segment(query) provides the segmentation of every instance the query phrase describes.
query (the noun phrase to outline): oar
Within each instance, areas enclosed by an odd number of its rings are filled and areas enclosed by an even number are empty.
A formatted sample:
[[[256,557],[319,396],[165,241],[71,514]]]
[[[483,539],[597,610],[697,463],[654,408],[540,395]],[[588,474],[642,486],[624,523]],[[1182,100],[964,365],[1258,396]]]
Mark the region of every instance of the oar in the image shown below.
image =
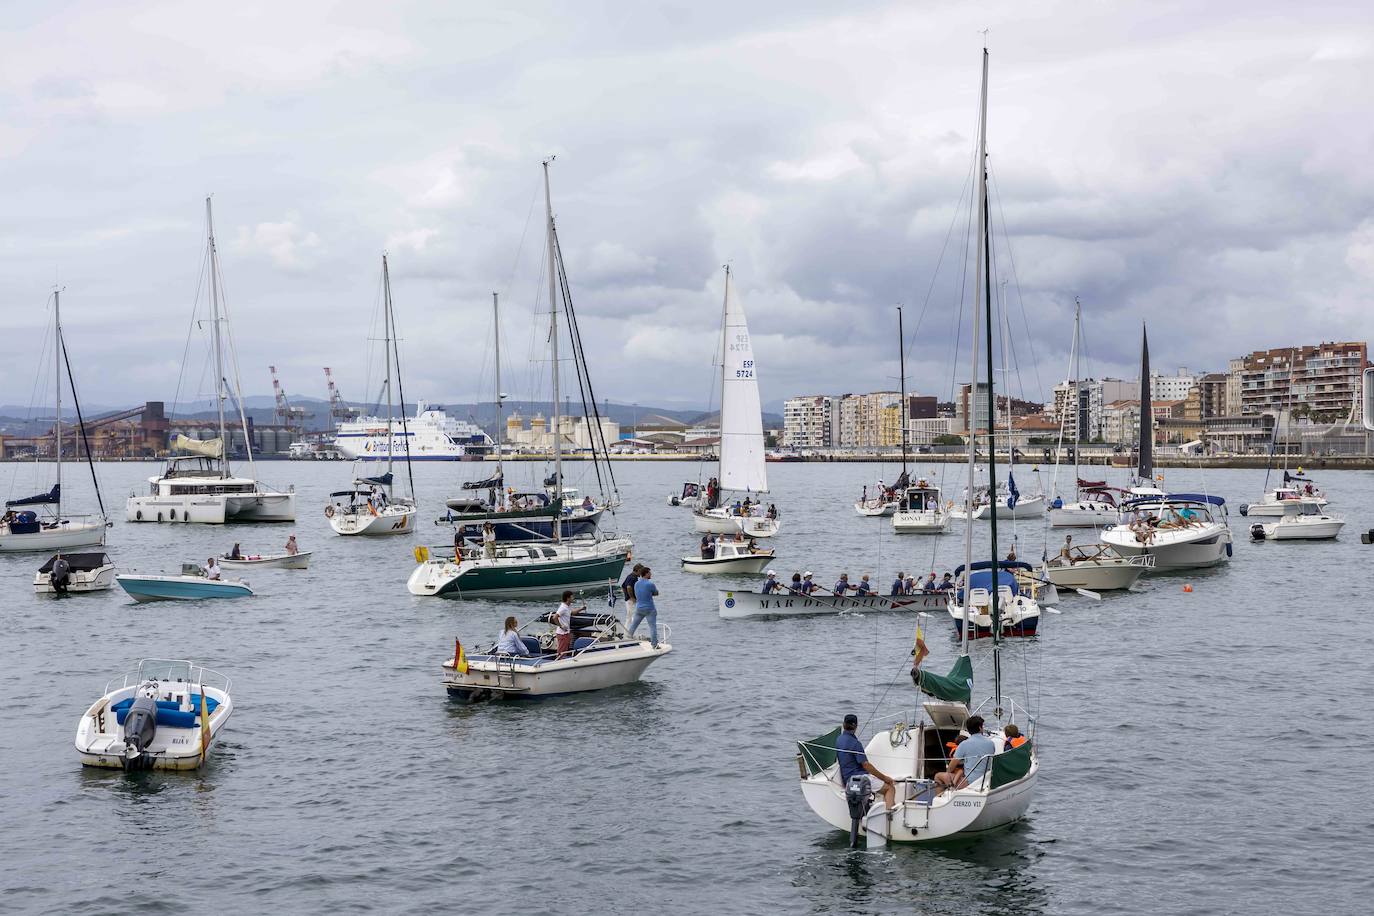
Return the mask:
[[[1084,597],[1097,601],[1102,601],[1102,596],[1097,592],[1092,590],[1080,588],[1071,588],[1071,590]]]

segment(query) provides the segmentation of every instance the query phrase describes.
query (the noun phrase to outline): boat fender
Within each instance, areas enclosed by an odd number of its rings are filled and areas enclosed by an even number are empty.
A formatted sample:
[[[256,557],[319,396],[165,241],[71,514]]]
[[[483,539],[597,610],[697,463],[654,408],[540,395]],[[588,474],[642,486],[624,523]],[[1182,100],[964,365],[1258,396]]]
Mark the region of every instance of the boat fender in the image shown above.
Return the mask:
[[[126,765],[140,757],[152,743],[156,732],[156,718],[157,704],[154,696],[137,696],[126,715],[124,729]]]
[[[324,514],[326,518],[333,518],[335,514],[334,506],[330,505],[325,507]]]
[[[139,510],[136,510],[136,520],[141,521],[143,518],[143,514],[140,508]]]
[[[1265,533],[1263,525],[1259,523],[1251,525],[1250,533],[1253,540],[1261,541],[1265,539]]]
[[[163,515],[160,511],[157,515],[157,520],[159,523],[163,521]]]
[[[169,511],[169,516],[170,520],[175,521],[176,519],[176,512],[174,508]]]
[[[1233,555],[1233,546],[1232,542],[1228,541],[1226,545],[1226,553],[1228,558],[1231,558]]]

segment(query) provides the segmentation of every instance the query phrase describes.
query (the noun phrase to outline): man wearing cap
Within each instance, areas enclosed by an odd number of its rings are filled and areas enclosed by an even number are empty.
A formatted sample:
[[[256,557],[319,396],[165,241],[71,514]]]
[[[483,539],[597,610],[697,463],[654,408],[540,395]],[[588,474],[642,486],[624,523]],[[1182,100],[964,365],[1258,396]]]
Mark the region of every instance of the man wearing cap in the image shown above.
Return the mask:
[[[870,788],[876,795],[880,793],[888,810],[895,808],[895,785],[892,779],[881,772],[868,761],[862,744],[856,734],[858,723],[857,716],[851,713],[845,716],[843,722],[843,730],[836,743],[837,756],[842,784],[847,786],[851,777],[858,774],[866,774]]]
[[[935,774],[934,781],[941,791],[952,788],[956,789],[977,784],[987,771],[992,758],[997,752],[996,742],[982,733],[984,722],[983,717],[975,715],[966,719],[965,728],[968,736],[957,745],[946,772]]]
[[[782,585],[778,580],[775,571],[768,569],[766,580],[761,589],[761,594],[774,594],[782,590]]]
[[[803,580],[801,586],[801,594],[805,595],[809,595],[813,593],[817,587],[812,577],[813,573],[807,570],[803,575]]]

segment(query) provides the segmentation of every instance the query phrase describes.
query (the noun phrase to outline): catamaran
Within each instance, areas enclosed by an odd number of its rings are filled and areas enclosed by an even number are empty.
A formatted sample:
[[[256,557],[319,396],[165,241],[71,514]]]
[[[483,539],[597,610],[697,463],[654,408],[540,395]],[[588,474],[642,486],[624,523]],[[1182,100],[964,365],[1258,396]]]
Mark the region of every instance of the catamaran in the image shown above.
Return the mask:
[[[404,388],[400,381],[401,369],[398,342],[396,338],[394,309],[390,286],[388,258],[384,253],[382,258],[385,367],[386,417],[388,429],[394,420],[392,384],[393,358],[401,411],[401,439],[409,483],[409,496],[396,498],[393,491],[393,438],[386,449],[386,469],[384,474],[354,478],[352,489],[331,493],[332,502],[324,509],[334,533],[347,536],[380,536],[406,534],[413,532],[417,509],[410,457],[411,440],[406,429]]]
[[[88,444],[85,450],[100,511],[100,516],[73,516],[62,513],[63,426],[62,421],[62,387],[64,365],[76,408],[80,436],[85,442],[85,427],[68,361],[60,316],[60,290],[53,290],[53,305],[55,376],[56,384],[55,401],[56,407],[53,431],[55,447],[55,483],[48,492],[6,502],[4,515],[0,519],[0,553],[57,550],[76,547],[104,546],[108,523]],[[43,507],[43,513],[28,507]]]
[[[923,843],[983,832],[1013,823],[1025,814],[1031,801],[1040,766],[1035,749],[1034,720],[1003,691],[1001,652],[1002,616],[1011,602],[995,588],[989,605],[993,686],[991,696],[978,707],[972,707],[973,665],[968,650],[974,611],[970,600],[974,587],[959,592],[964,614],[960,654],[948,676],[937,675],[918,666],[911,671],[917,688],[933,699],[923,704],[925,714],[914,725],[896,724],[873,735],[864,749],[870,764],[895,781],[895,806],[889,810],[881,799],[874,799],[868,774],[860,773],[843,782],[836,750],[839,728],[811,741],[799,742],[798,765],[802,795],[813,812],[836,829],[849,831],[854,846],[862,835],[870,848],[890,842]],[[987,296],[989,446],[994,435],[992,385],[992,321],[986,159],[987,53],[984,49],[979,148],[979,281],[975,297]],[[997,750],[987,759],[966,761],[968,780],[960,777],[950,789],[936,785],[936,774],[949,771],[948,744],[960,741],[965,723],[974,712],[989,720],[985,733]],[[997,561],[997,514],[989,516],[991,562],[981,571],[1001,577],[1004,561]],[[965,567],[973,568],[972,524],[965,528]],[[1017,742],[1005,730],[1019,721],[1026,722],[1024,740]],[[974,366],[978,364],[978,302],[974,300]],[[975,436],[969,435],[970,493],[975,459]],[[987,451],[990,480],[995,481],[995,461],[991,447]]]
[[[761,497],[768,492],[765,446],[755,358],[743,305],[730,296],[731,268],[726,264],[722,323],[720,441],[717,475],[695,502],[693,510],[694,529],[702,533],[730,534],[739,531],[750,538],[770,537],[778,533],[779,523],[775,510],[764,507]]]
[[[605,587],[617,580],[634,546],[628,538],[601,536],[583,539],[564,539],[561,512],[554,513],[550,538],[528,543],[483,542],[480,546],[468,546],[455,530],[457,544],[452,547],[416,548],[417,565],[406,584],[413,595],[452,597],[543,597],[600,586]],[[562,453],[558,316],[560,305],[566,310],[580,380],[586,384],[588,376],[567,279],[559,248],[549,186],[549,159],[543,162],[545,191],[552,392],[553,468],[552,484],[559,493],[564,479]]]
[[[211,324],[219,437],[208,440],[198,440],[178,434],[172,444],[174,449],[192,454],[170,458],[162,474],[148,479],[150,490],[147,495],[130,495],[126,505],[127,522],[180,522],[219,524],[230,522],[286,522],[295,520],[295,489],[281,492],[262,485],[253,477],[233,477],[224,444],[228,441],[224,403],[230,392],[223,359],[223,338],[230,334],[227,313],[221,314],[222,279],[220,275],[214,229],[211,199],[206,197],[208,275],[211,306]],[[232,386],[250,468],[255,473],[251,439],[236,369]]]

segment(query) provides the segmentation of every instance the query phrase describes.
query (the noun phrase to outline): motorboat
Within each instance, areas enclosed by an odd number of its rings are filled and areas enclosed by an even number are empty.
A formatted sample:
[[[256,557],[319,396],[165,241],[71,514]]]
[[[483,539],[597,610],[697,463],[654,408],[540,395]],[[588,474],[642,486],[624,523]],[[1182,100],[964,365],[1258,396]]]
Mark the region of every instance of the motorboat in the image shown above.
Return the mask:
[[[65,372],[75,398],[76,386],[71,377],[60,314],[61,290],[53,290],[53,320],[55,367],[55,411],[53,429],[55,468],[55,482],[50,490],[33,496],[6,501],[4,514],[0,516],[0,553],[36,551],[56,551],[71,548],[104,546],[108,524],[98,483],[88,447],[87,458],[101,511],[99,516],[74,516],[63,512],[62,497],[63,446],[62,393]],[[75,404],[79,429],[84,436],[85,427],[78,400]]]
[[[1225,503],[1221,497],[1204,494],[1167,494],[1160,496],[1139,496],[1122,504],[1122,522],[1102,530],[1100,540],[1123,556],[1149,555],[1155,559],[1154,571],[1163,571],[1212,567],[1228,561],[1232,553],[1232,535],[1226,522]]]
[[[1116,498],[1128,495],[1127,491],[1103,484],[1083,487],[1081,479],[1076,499],[1066,501],[1057,498],[1050,503],[1048,508],[1050,528],[1099,528],[1116,523],[1121,515]]]
[[[745,541],[722,540],[715,543],[712,557],[690,556],[682,558],[682,569],[687,572],[712,573],[755,574],[762,572],[774,559],[775,551],[770,549],[761,549]]]
[[[137,670],[107,684],[103,696],[87,709],[76,726],[75,747],[84,766],[131,770],[189,770],[201,767],[233,710],[229,678],[186,660],[147,659],[140,661]]]
[[[1155,559],[1147,554],[1128,556],[1120,554],[1106,544],[1073,545],[1067,548],[1068,556],[1063,553],[1048,560],[1041,571],[1042,577],[1059,589],[1084,590],[1095,592],[1130,589],[1144,573],[1153,568]]]
[[[296,520],[294,487],[283,492],[261,484],[252,476],[234,476],[225,447],[228,437],[224,405],[231,396],[239,406],[239,422],[250,468],[254,468],[251,436],[237,380],[230,392],[224,362],[223,337],[229,334],[228,320],[221,310],[222,278],[220,274],[210,198],[206,199],[208,275],[215,382],[215,401],[218,406],[217,437],[202,440],[178,433],[170,443],[174,449],[188,454],[170,458],[161,475],[148,478],[149,490],[145,495],[131,494],[126,503],[126,521],[137,522],[224,524],[230,522],[287,522]]]
[[[1256,540],[1327,540],[1336,538],[1345,524],[1345,519],[1330,515],[1317,505],[1304,502],[1290,502],[1284,506],[1284,514],[1276,520],[1268,523],[1256,523],[1251,526],[1251,536]]]
[[[943,608],[948,600],[948,591],[923,591],[903,596],[811,594],[804,595],[783,591],[770,594],[738,590],[718,590],[718,613],[723,618],[742,618],[764,616],[807,616],[848,612],[857,613],[895,611],[931,611]]]
[[[954,592],[946,592],[947,611],[961,637],[967,628],[969,638],[984,638],[992,636],[997,626],[994,615],[1000,625],[1000,635],[1023,637],[1036,635],[1041,616],[1041,608],[1033,587],[1034,569],[1030,564],[1020,561],[998,561],[996,589],[997,599],[997,614],[993,608],[993,574],[991,561],[979,561],[970,565],[968,577],[964,577],[965,567],[961,565],[954,573],[959,586]],[[965,587],[969,592],[965,602]]]
[[[37,594],[75,594],[107,590],[113,587],[116,569],[104,551],[86,551],[88,552],[59,553],[43,564],[35,575],[34,588]]]
[[[571,620],[573,639],[571,655],[558,657],[552,613],[546,613],[517,630],[529,655],[500,654],[494,645],[468,655],[458,641],[453,657],[443,662],[445,688],[450,696],[471,702],[491,698],[546,697],[608,688],[638,682],[650,664],[671,652],[669,626],[659,624],[659,646],[653,646],[647,636],[631,637],[622,622],[613,614],[573,614]]]
[[[136,573],[123,573],[115,575],[115,581],[137,602],[143,603],[155,601],[174,600],[226,599],[251,597],[254,593],[247,583],[239,580],[209,579],[201,568],[194,564],[183,564],[181,575],[149,575]]]
[[[899,502],[898,488],[894,486],[890,487],[879,480],[872,497],[869,496],[868,487],[864,487],[861,496],[854,504],[855,513],[862,517],[890,517],[897,511]]]
[[[693,507],[694,528],[698,533],[731,534],[739,530],[747,537],[762,538],[775,536],[779,529],[778,514],[771,505],[766,512],[760,495],[768,492],[765,443],[758,385],[758,371],[743,304],[731,296],[732,269],[726,264],[721,342],[720,399],[720,443],[717,475],[703,488]]]
[[[1329,504],[1322,491],[1311,487],[1309,482],[1306,488],[1289,482],[1281,486],[1266,490],[1260,500],[1241,507],[1241,514],[1246,517],[1275,518],[1284,516],[1286,507],[1291,504],[1314,507],[1319,510],[1323,509]]]
[[[924,479],[919,479],[916,485],[908,487],[904,490],[891,523],[893,531],[897,533],[926,534],[943,534],[947,528],[950,518],[949,508],[944,504],[940,488],[930,484]]]
[[[412,595],[458,598],[520,598],[557,597],[565,590],[580,591],[593,588],[605,588],[619,579],[632,548],[632,542],[621,537],[598,540],[496,545],[489,548],[464,548],[457,553],[451,548],[416,548],[418,564],[408,579],[407,588]]]
[[[295,553],[286,553],[262,555],[247,555],[234,558],[224,556],[217,559],[218,565],[228,570],[279,569],[303,570],[308,568],[312,551],[299,551]]]
[[[668,505],[675,507],[683,505],[693,505],[699,497],[703,488],[701,484],[689,481],[683,483],[681,493],[670,493],[667,500]]]

